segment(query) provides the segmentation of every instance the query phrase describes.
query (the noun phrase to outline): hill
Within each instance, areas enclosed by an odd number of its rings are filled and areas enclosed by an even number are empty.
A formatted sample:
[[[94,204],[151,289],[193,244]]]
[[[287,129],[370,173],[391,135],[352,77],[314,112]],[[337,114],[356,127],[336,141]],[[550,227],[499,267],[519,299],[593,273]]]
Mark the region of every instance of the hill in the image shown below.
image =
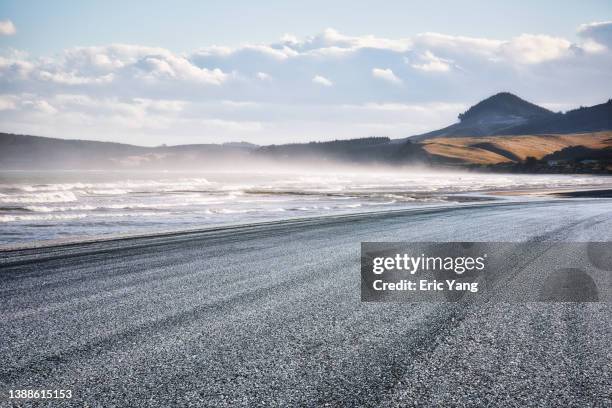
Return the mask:
[[[525,124],[508,129],[514,134],[519,134],[534,133],[538,134],[547,133],[565,133],[594,132],[612,130],[612,98],[605,103],[600,104],[589,107],[581,107],[577,109],[568,111],[563,114],[558,114],[529,121]],[[499,134],[510,134],[503,131]]]
[[[71,140],[34,136],[0,133],[0,169],[152,169],[156,168],[173,169],[183,169],[222,166],[248,156],[248,152],[256,148],[249,144],[229,144],[225,145],[211,144],[147,147],[119,143],[82,140]]]
[[[273,160],[301,160],[311,162],[321,162],[336,161],[356,163],[386,163],[390,164],[407,163],[413,163],[427,161],[427,154],[423,149],[421,145],[406,141],[399,145],[394,143],[387,137],[370,137],[366,138],[343,140],[337,140],[325,142],[313,142],[307,143],[263,146],[254,151],[254,155]]]
[[[376,137],[295,144],[260,146],[248,143],[196,144],[170,146],[146,147],[127,144],[81,140],[68,140],[34,136],[0,133],[0,169],[136,169],[140,170],[155,169],[182,170],[217,169],[235,169],[238,162],[242,165],[261,166],[269,164],[310,164],[339,162],[359,164],[370,163],[396,164],[401,163],[420,163],[429,159],[421,145],[406,141],[401,144],[391,143],[388,137]]]
[[[438,130],[411,137],[412,140],[421,141],[439,137],[476,137],[498,135],[517,135],[553,133],[558,134],[595,132],[612,130],[612,99],[605,103],[589,107],[583,107],[563,113],[554,113],[546,109],[526,101],[510,93],[504,92],[492,96],[478,103],[459,115],[459,122]]]
[[[538,160],[571,147],[579,146],[591,152],[601,151],[600,156],[612,147],[612,132],[598,132],[596,133],[534,135],[502,136],[439,138],[433,138],[422,142],[423,147],[431,156],[431,160],[438,163],[451,163],[467,165],[471,164],[490,165],[505,163],[517,163],[526,161],[529,156]]]

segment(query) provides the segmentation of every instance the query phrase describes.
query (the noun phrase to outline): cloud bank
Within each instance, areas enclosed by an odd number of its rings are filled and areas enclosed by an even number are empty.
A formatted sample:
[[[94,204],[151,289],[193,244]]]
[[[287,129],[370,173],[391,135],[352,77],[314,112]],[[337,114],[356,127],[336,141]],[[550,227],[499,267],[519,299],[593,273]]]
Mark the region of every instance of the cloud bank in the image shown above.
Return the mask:
[[[210,46],[180,54],[163,48],[124,44],[72,48],[51,56],[31,56],[14,49],[4,49],[0,57],[0,118],[3,131],[73,138],[78,137],[152,145],[162,143],[203,143],[245,140],[256,143],[277,143],[381,135],[401,137],[419,133],[452,123],[459,112],[482,98],[499,91],[511,91],[535,102],[565,107],[597,103],[610,98],[608,84],[612,83],[612,22],[594,22],[577,27],[579,42],[539,33],[527,34],[504,40],[426,33],[395,39],[372,36],[349,36],[332,29],[307,38],[285,35],[277,42],[266,44],[247,44],[236,47]],[[14,24],[0,21],[0,35],[15,33]]]

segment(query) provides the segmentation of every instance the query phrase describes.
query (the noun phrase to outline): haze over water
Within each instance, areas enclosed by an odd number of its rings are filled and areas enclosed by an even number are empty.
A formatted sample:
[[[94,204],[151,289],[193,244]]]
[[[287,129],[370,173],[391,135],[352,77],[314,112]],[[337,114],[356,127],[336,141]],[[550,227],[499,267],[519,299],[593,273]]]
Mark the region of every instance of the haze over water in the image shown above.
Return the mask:
[[[33,242],[43,240],[126,233],[142,233],[329,214],[340,214],[460,203],[465,201],[488,199],[482,193],[493,190],[546,189],[598,186],[609,184],[609,178],[585,175],[525,175],[429,172],[425,171],[369,171],[362,170],[314,173],[310,171],[274,172],[179,173],[161,172],[73,172],[67,171],[45,172],[13,171],[0,175],[0,245]]]

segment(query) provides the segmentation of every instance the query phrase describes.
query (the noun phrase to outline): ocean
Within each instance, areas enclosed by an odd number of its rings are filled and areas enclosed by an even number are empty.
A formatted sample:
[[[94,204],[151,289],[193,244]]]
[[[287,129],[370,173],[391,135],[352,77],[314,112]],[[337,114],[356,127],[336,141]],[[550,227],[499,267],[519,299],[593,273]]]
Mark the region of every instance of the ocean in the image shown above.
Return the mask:
[[[479,200],[510,199],[485,195],[491,191],[526,189],[543,190],[608,186],[611,178],[586,175],[522,175],[416,171],[307,172],[235,172],[213,173],[78,171],[5,171],[0,174],[0,246],[52,240],[119,234],[135,234],[321,215],[460,204],[468,201]]]

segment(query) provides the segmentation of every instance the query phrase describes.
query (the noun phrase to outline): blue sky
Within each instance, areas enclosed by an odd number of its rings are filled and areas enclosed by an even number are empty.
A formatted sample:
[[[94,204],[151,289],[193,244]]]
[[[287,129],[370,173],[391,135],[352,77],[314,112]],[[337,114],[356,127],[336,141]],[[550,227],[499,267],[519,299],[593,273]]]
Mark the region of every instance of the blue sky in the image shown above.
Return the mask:
[[[194,1],[41,1],[21,0],[0,2],[0,130],[68,138],[88,138],[151,145],[162,143],[203,143],[245,140],[259,144],[381,135],[400,138],[452,123],[460,112],[491,93],[506,90],[555,110],[601,102],[611,97],[612,69],[612,1],[503,1],[348,1],[268,2],[239,1],[210,2]]]
[[[374,34],[383,37],[407,37],[418,33],[431,31],[449,34],[502,39],[528,32],[575,38],[575,27],[585,22],[602,20],[612,16],[612,2],[604,0],[566,1],[539,0],[497,1],[478,0],[466,1],[367,1],[351,0],[329,1],[312,0],[303,2],[291,1],[209,1],[187,0],[168,1],[118,0],[92,1],[57,0],[50,1],[28,0],[1,0],[0,5],[0,18],[9,18],[20,28],[21,36],[2,40],[2,45],[9,45],[29,52],[46,54],[74,46],[96,45],[120,42],[164,47],[176,51],[186,51],[215,44],[238,45],[245,42],[266,43],[274,41],[287,32],[299,37],[310,35],[331,27],[348,35]]]

